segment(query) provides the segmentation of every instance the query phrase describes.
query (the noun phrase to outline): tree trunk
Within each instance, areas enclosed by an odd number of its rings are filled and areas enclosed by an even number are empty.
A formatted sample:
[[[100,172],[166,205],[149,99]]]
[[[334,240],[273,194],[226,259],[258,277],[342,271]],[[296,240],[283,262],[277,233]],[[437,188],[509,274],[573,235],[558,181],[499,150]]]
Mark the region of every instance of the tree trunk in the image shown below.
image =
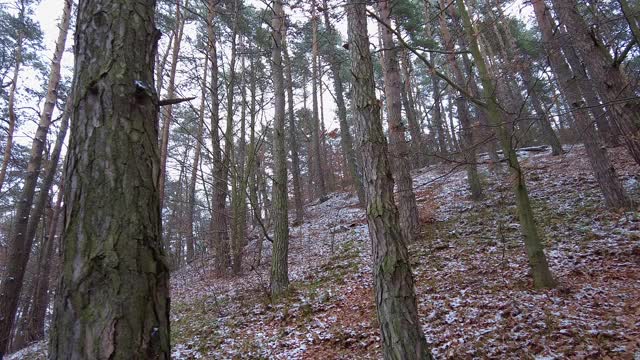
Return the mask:
[[[401,53],[401,58],[403,81],[402,96],[403,104],[406,113],[409,131],[411,136],[411,151],[413,167],[418,168],[424,167],[426,165],[425,152],[425,145],[422,132],[422,129],[418,121],[416,111],[411,78],[412,69],[410,56],[407,50],[403,49]]]
[[[326,192],[324,176],[322,164],[322,159],[320,139],[320,122],[318,102],[319,73],[318,64],[318,38],[317,33],[318,21],[316,13],[316,0],[312,1],[312,30],[313,34],[312,43],[312,108],[313,112],[312,131],[312,143],[313,163],[310,165],[313,166],[315,171],[314,185],[316,188],[316,195],[320,198],[326,197]]]
[[[61,211],[61,206],[63,191],[63,185],[58,191],[56,202],[48,229],[41,256],[38,263],[38,274],[33,299],[33,305],[31,306],[25,338],[28,343],[44,339],[45,320],[46,312],[50,298],[49,293],[49,289],[51,266],[53,259],[59,215]]]
[[[352,67],[352,98],[353,114],[362,151],[363,170],[367,196],[367,217],[372,246],[375,296],[377,311],[383,343],[384,359],[432,359],[431,355],[420,326],[414,289],[414,283],[405,239],[399,225],[399,216],[394,200],[394,184],[387,155],[387,143],[384,135],[380,113],[380,102],[375,95],[375,84],[367,30],[366,3],[354,0],[349,0],[347,4],[349,43]]]
[[[274,157],[273,198],[273,218],[274,230],[270,285],[272,297],[277,298],[287,290],[289,282],[288,277],[288,244],[289,240],[288,217],[287,180],[287,173],[285,143],[285,95],[282,56],[282,52],[285,29],[285,17],[282,5],[282,0],[275,0],[273,8],[272,33],[273,40],[272,51],[272,71],[274,87],[275,106],[274,113],[274,132],[273,149]],[[314,115],[317,115],[317,100],[314,95]],[[320,154],[316,152],[317,162]],[[316,143],[316,151],[320,144]],[[323,188],[319,194],[324,194]],[[318,178],[322,179],[321,173]]]
[[[160,153],[158,146],[158,99],[153,94],[153,71],[156,46],[159,34],[154,23],[154,1],[131,2],[120,0],[113,2],[81,2],[78,11],[75,45],[74,108],[71,124],[71,133],[65,177],[65,219],[62,273],[58,289],[49,348],[49,359],[169,359],[169,273],[162,246],[159,185]]]
[[[328,53],[330,70],[333,76],[333,81],[337,111],[340,129],[340,137],[342,152],[349,171],[349,174],[355,186],[360,206],[364,207],[366,202],[362,178],[359,170],[353,145],[353,141],[347,117],[347,110],[344,99],[344,88],[340,74],[341,62],[338,56],[335,46],[329,46]],[[329,32],[329,38],[333,38],[332,34],[335,34],[335,29],[329,19],[329,8],[327,5],[327,0],[323,0],[325,29]]]
[[[301,181],[300,176],[300,164],[295,117],[294,106],[293,86],[292,73],[292,67],[291,60],[289,56],[287,42],[285,37],[283,44],[284,59],[286,67],[286,83],[288,103],[289,141],[289,145],[291,153],[293,186],[294,203],[295,211],[295,224],[301,224],[304,220],[303,198]]]
[[[175,95],[175,80],[179,55],[185,20],[182,13],[180,0],[176,0],[176,24],[172,54],[171,67],[169,75],[169,83],[167,89],[167,93],[166,97],[171,100]],[[166,165],[168,153],[168,147],[170,127],[173,119],[173,105],[163,106],[163,119],[161,143],[161,166],[160,170],[161,176],[159,184],[160,194],[160,207],[163,208],[165,183],[167,174],[166,171]],[[188,0],[185,6],[187,6]]]
[[[617,0],[620,5],[623,13],[628,23],[635,40],[636,46],[640,46],[640,28],[637,21],[638,13],[638,5],[636,1],[635,5],[636,9],[633,9],[627,0]]]
[[[480,200],[482,197],[482,189],[476,163],[476,153],[469,111],[468,104],[463,97],[458,95],[456,98],[456,105],[458,113],[458,118],[461,128],[463,145],[461,149],[463,152],[466,165],[467,175],[467,179],[473,200]],[[447,61],[456,81],[459,85],[468,89],[467,82],[458,64],[454,53],[455,49],[455,44],[445,19],[445,15],[442,11],[439,16],[439,22],[441,33],[447,54]],[[441,9],[445,7],[444,0],[440,0]]]
[[[186,241],[187,249],[187,263],[191,262],[194,258],[195,250],[195,243],[193,231],[194,231],[193,226],[194,220],[196,187],[198,167],[200,160],[200,154],[202,150],[203,132],[204,123],[205,105],[206,92],[208,76],[208,54],[205,58],[203,78],[202,79],[201,99],[198,117],[198,124],[195,142],[196,141],[189,185],[188,193]]]
[[[60,28],[51,64],[46,98],[44,104],[31,148],[30,159],[27,166],[24,183],[20,197],[16,206],[16,218],[13,228],[8,251],[8,262],[0,290],[0,355],[6,351],[14,321],[23,283],[26,268],[30,255],[34,237],[29,235],[29,224],[38,178],[41,170],[42,156],[44,150],[54,108],[58,98],[58,88],[60,80],[60,68],[65,46],[69,25],[72,4],[70,0],[64,2],[63,15],[59,28]],[[9,108],[11,123],[15,122],[15,116],[13,106],[12,92],[15,92],[14,83],[10,91]],[[40,218],[45,204],[36,204],[41,206],[33,211],[34,218],[36,225]],[[12,147],[8,139],[7,148]],[[10,124],[10,133],[13,131]],[[49,189],[44,190],[46,195]],[[23,44],[17,44],[20,48]],[[15,76],[19,73],[14,71]]]
[[[418,215],[415,194],[413,190],[413,182],[410,174],[409,153],[405,136],[405,128],[402,123],[401,104],[401,81],[397,51],[393,39],[393,34],[387,26],[391,26],[391,10],[388,0],[380,0],[378,4],[381,19],[387,24],[381,27],[381,35],[384,48],[383,66],[384,86],[388,116],[390,153],[393,159],[392,168],[399,196],[400,228],[409,244],[415,241],[419,232]]]
[[[573,110],[572,114],[579,127],[579,134],[583,140],[586,152],[607,205],[612,208],[628,207],[631,203],[618,179],[614,169],[605,152],[598,143],[595,129],[585,109],[579,109],[581,101],[580,92],[574,77],[560,50],[561,46],[554,32],[555,25],[543,0],[532,0],[532,4],[545,45],[545,49],[552,69],[557,77],[562,95]]]
[[[211,62],[211,86],[210,84],[212,102],[211,107],[211,125],[210,127],[212,143],[212,152],[214,184],[212,194],[212,212],[211,227],[212,235],[210,247],[214,249],[216,260],[216,270],[223,273],[227,271],[230,264],[229,254],[230,250],[226,214],[226,200],[227,184],[225,180],[225,173],[221,150],[219,126],[220,121],[219,114],[218,73],[218,67],[216,43],[216,37],[214,21],[217,3],[219,3],[215,0],[209,0],[207,4],[207,25],[209,58]]]
[[[628,150],[636,162],[640,165],[640,103],[621,70],[613,61],[607,49],[590,31],[584,20],[577,11],[577,3],[573,0],[558,1],[552,0],[554,10],[571,35],[576,48],[581,56],[584,63],[608,108],[616,115],[617,125],[621,131],[622,136]]]
[[[483,87],[483,96],[487,102],[487,107],[489,118],[496,131],[509,165],[518,212],[519,219],[525,240],[525,245],[534,281],[534,287],[539,288],[551,288],[556,284],[550,271],[543,249],[543,245],[536,226],[526,186],[523,172],[512,144],[512,138],[504,125],[496,98],[494,80],[490,76],[483,56],[478,46],[477,33],[472,25],[464,0],[456,0],[472,55],[478,69]]]

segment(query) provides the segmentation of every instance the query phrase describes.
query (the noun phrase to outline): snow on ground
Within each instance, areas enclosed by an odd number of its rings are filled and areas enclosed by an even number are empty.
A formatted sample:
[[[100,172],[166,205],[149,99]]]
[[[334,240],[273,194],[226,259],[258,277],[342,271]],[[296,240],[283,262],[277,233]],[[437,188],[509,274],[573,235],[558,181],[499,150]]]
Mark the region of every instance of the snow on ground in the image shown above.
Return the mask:
[[[469,200],[464,169],[444,164],[414,171],[414,183],[422,226],[422,237],[410,246],[422,327],[437,359],[476,359],[489,358],[512,359],[640,359],[640,214],[636,211],[618,212],[605,209],[582,147],[574,146],[563,156],[553,157],[547,152],[527,154],[522,162],[539,228],[546,244],[546,255],[560,286],[552,290],[533,290],[507,175],[495,176],[481,166],[485,198],[477,204]],[[200,260],[172,274],[172,358],[180,359],[270,358],[275,359],[381,359],[380,337],[373,299],[370,247],[364,211],[358,208],[356,199],[347,193],[332,194],[327,201],[306,206],[305,223],[291,229],[290,266],[291,291],[277,302],[271,302],[268,295],[270,245],[266,240],[260,266],[255,261],[256,248],[253,242],[246,249],[244,274],[239,277],[220,277],[214,272],[210,259]],[[639,169],[622,148],[609,150],[621,180],[637,202],[640,198]],[[44,350],[41,342],[36,350],[41,354]]]
[[[423,227],[422,238],[410,246],[422,326],[437,358],[465,359],[482,358],[520,359],[601,358],[631,359],[640,355],[640,215],[636,212],[613,212],[605,209],[581,146],[576,146],[560,157],[552,157],[548,152],[529,154],[523,160],[533,204],[551,267],[559,282],[558,289],[537,291],[532,287],[507,176],[496,177],[482,167],[485,198],[476,204],[469,200],[464,169],[441,165],[418,170],[414,174],[414,183]],[[355,198],[345,194],[333,194],[329,200],[306,208],[306,223],[293,229],[290,249],[292,292],[278,303],[270,303],[266,292],[270,251],[266,249],[263,265],[248,275],[231,279],[206,278],[199,283],[175,281],[174,286],[174,321],[175,357],[183,359],[201,358],[348,359],[381,358],[380,339],[373,301],[370,249],[364,212],[357,207]],[[639,199],[638,168],[620,149],[612,149],[611,153],[622,181],[635,199]],[[196,297],[205,306],[189,306]]]

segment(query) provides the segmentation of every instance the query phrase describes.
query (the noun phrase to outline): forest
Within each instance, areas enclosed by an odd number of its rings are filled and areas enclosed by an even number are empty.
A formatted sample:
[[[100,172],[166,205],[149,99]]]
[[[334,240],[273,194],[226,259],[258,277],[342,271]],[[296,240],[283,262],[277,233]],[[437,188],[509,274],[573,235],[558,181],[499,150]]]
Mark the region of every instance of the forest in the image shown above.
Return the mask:
[[[640,3],[633,0],[0,0],[0,359],[640,359]]]

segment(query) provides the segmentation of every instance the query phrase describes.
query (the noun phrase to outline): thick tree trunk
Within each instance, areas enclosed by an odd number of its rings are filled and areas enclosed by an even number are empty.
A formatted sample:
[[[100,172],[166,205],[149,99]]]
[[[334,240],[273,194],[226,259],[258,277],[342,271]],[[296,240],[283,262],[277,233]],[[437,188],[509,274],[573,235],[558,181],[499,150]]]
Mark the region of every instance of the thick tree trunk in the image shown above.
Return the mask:
[[[272,297],[277,298],[287,290],[289,282],[288,277],[288,247],[289,237],[288,220],[287,173],[285,143],[285,95],[282,56],[282,52],[285,29],[285,17],[282,5],[282,0],[275,0],[273,8],[272,33],[273,40],[272,49],[272,71],[274,87],[275,106],[274,115],[274,141],[273,145],[274,159],[273,198],[273,218],[274,230],[270,285]],[[314,114],[317,115],[317,104],[315,104]],[[323,179],[320,173],[319,179]],[[315,155],[320,155],[318,151]],[[319,194],[323,194],[323,189]]]
[[[375,297],[377,311],[383,343],[383,352],[385,359],[432,359],[420,326],[414,289],[414,284],[405,240],[401,231],[398,212],[394,200],[393,183],[387,151],[387,143],[384,135],[380,113],[380,102],[375,95],[375,84],[367,30],[366,3],[355,0],[349,0],[347,6],[350,51],[352,66],[352,100],[354,120],[358,129],[358,134],[362,157],[367,196],[367,218],[373,250],[373,262]]]
[[[303,194],[300,173],[300,167],[299,148],[297,139],[297,135],[294,106],[293,85],[292,74],[292,66],[288,51],[287,42],[285,38],[283,44],[284,59],[286,67],[286,79],[285,77],[287,91],[288,105],[289,144],[291,155],[291,166],[293,182],[293,188],[295,215],[294,224],[300,224],[304,221]]]
[[[484,58],[478,47],[477,34],[472,25],[464,0],[456,0],[472,55],[478,69],[483,87],[483,95],[487,104],[489,118],[496,131],[509,165],[518,212],[519,220],[522,227],[528,259],[536,288],[547,288],[554,287],[556,283],[549,269],[543,249],[543,245],[536,226],[526,186],[523,172],[512,144],[512,139],[505,126],[496,100],[494,79],[490,77]]]
[[[614,168],[607,157],[605,150],[599,146],[595,129],[585,109],[579,109],[581,101],[580,91],[575,78],[560,51],[561,45],[554,31],[555,25],[543,0],[532,0],[532,4],[545,45],[545,49],[552,69],[556,74],[562,95],[573,110],[572,115],[579,127],[579,134],[584,143],[585,149],[596,178],[605,200],[606,205],[613,208],[628,207],[631,203],[618,179]]]
[[[14,321],[23,283],[26,268],[30,255],[34,237],[29,235],[29,224],[38,178],[41,170],[42,156],[44,150],[53,112],[58,98],[58,88],[60,80],[60,69],[69,26],[72,5],[71,1],[67,0],[64,4],[60,28],[51,64],[46,98],[44,104],[31,148],[30,159],[27,166],[24,183],[20,197],[16,206],[16,218],[9,243],[8,256],[9,261],[5,272],[0,290],[0,354],[6,351]],[[37,225],[46,204],[37,204],[42,206],[33,211],[33,220]],[[13,101],[11,92],[15,92],[14,85],[10,91],[9,110],[11,122],[15,122],[15,114],[13,108]],[[46,195],[49,189],[43,189]],[[12,146],[8,140],[7,147]]]
[[[169,274],[162,246],[159,185],[160,153],[158,146],[158,100],[153,94],[153,71],[156,46],[159,34],[154,25],[154,1],[131,2],[121,0],[109,2],[80,2],[75,43],[74,109],[71,124],[71,133],[65,177],[65,219],[62,273],[57,294],[49,351],[49,359],[169,359]]]
[[[615,115],[616,120],[627,148],[636,162],[640,165],[640,102],[634,93],[621,69],[614,63],[607,49],[590,31],[582,16],[578,13],[576,0],[552,0],[554,10],[571,35],[574,44],[599,91],[602,98],[606,101],[606,105]]]
[[[388,25],[381,27],[381,35],[384,48],[383,66],[384,82],[389,128],[389,140],[390,153],[393,158],[392,169],[397,186],[400,217],[400,227],[405,239],[410,243],[415,241],[419,232],[418,215],[415,194],[413,190],[413,182],[410,174],[409,151],[405,137],[405,128],[402,123],[401,104],[401,91],[402,87],[397,50],[393,40],[393,35],[388,26],[391,26],[391,12],[389,0],[382,0],[378,2],[380,17]]]

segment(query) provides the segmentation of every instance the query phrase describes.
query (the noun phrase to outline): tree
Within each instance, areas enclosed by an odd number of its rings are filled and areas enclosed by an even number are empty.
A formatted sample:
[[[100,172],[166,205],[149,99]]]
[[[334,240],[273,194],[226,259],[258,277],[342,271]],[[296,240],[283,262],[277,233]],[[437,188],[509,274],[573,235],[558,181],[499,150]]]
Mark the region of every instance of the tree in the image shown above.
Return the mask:
[[[532,3],[538,24],[542,34],[551,67],[557,76],[561,92],[566,101],[573,110],[572,115],[579,127],[579,133],[584,143],[586,152],[607,206],[614,208],[628,207],[631,203],[617,177],[616,173],[607,156],[605,150],[601,148],[597,140],[595,129],[587,112],[579,107],[582,102],[580,90],[575,82],[575,78],[562,54],[560,43],[554,32],[555,24],[543,0],[533,0]]]
[[[496,132],[509,166],[518,212],[519,220],[522,227],[529,264],[531,268],[535,288],[547,288],[554,287],[556,283],[550,271],[543,249],[543,245],[536,225],[527,190],[523,172],[521,168],[513,145],[511,136],[505,127],[495,93],[496,86],[495,81],[490,75],[483,55],[480,51],[477,38],[477,33],[473,26],[465,4],[464,0],[456,0],[458,10],[462,19],[466,37],[469,44],[471,53],[478,69],[483,88],[483,96],[487,102],[487,110],[489,119]]]
[[[23,283],[24,275],[30,255],[33,242],[33,233],[29,234],[29,223],[34,220],[37,225],[44,208],[44,203],[36,203],[36,208],[32,210],[38,178],[41,170],[42,157],[53,113],[58,97],[60,78],[60,68],[68,31],[71,13],[71,0],[64,3],[62,20],[51,64],[46,97],[32,146],[21,195],[16,206],[16,217],[9,246],[9,261],[0,292],[0,353],[6,351],[9,342]],[[9,103],[11,118],[12,108],[13,99]],[[40,189],[47,195],[49,189]],[[12,85],[12,92],[16,92]],[[19,69],[19,60],[16,66]],[[8,141],[7,147],[11,146]],[[33,213],[34,218],[30,218]]]
[[[384,136],[380,114],[380,102],[376,97],[372,62],[367,31],[366,3],[355,0],[349,0],[347,4],[350,57],[352,62],[352,108],[362,154],[363,170],[367,196],[367,218],[373,250],[373,266],[376,307],[383,341],[383,352],[385,359],[432,359],[420,326],[406,242],[400,229],[398,213],[394,200],[393,189],[394,185],[387,153],[387,144]]]
[[[273,205],[272,216],[274,227],[273,245],[270,282],[271,295],[275,298],[281,295],[287,290],[289,282],[288,277],[288,243],[289,239],[288,216],[287,177],[285,139],[285,94],[282,55],[283,43],[285,35],[285,16],[281,0],[275,0],[273,8],[272,31],[273,42],[272,47],[272,69],[275,107],[274,114],[274,123],[273,150],[274,154]]]
[[[170,358],[168,271],[161,239],[160,194],[160,153],[158,145],[158,99],[154,91],[153,70],[159,32],[155,29],[154,10],[155,1],[147,0],[135,3],[121,0],[106,2],[79,2],[75,50],[74,102],[68,158],[65,174],[65,218],[62,273],[57,294],[49,346],[49,359],[128,359],[132,358],[165,359]]]

